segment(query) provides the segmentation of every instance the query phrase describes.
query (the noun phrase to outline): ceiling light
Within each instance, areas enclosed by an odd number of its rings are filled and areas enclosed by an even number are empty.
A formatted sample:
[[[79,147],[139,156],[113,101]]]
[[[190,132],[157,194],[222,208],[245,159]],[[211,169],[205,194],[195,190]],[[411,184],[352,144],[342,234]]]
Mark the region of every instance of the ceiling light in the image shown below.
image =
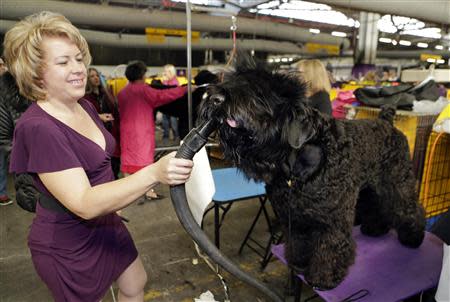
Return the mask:
[[[281,61],[284,62],[288,62],[288,58],[282,58]]]
[[[412,35],[429,38],[440,39],[442,38],[441,29],[439,28],[434,27],[432,28],[425,28],[413,30],[405,30],[399,33],[401,34],[408,35]]]
[[[316,29],[310,28],[309,31],[310,32],[314,34],[319,34],[320,33],[320,29]]]
[[[443,50],[443,46],[441,45],[437,45],[436,44],[435,49],[439,50]]]
[[[341,37],[346,37],[347,35],[346,33],[337,31],[333,31],[331,34],[334,36]]]
[[[283,1],[272,1],[266,2],[257,6],[259,15],[269,15],[281,17],[288,19],[291,18],[295,20],[302,20],[352,27],[359,27],[359,23],[358,21],[348,17],[341,12],[332,10],[330,6],[322,4],[313,3],[308,1],[290,0],[291,1],[280,3]]]
[[[418,45],[417,46],[421,48],[428,48],[428,44],[426,43],[420,42],[416,44]]]
[[[428,58],[426,61],[430,63],[434,63],[437,61],[433,58]]]
[[[392,41],[392,39],[388,38],[381,37],[383,38],[379,38],[379,42],[386,43],[391,43]]]
[[[399,44],[405,46],[410,46],[412,43],[409,41],[405,40],[401,40],[400,39]]]
[[[445,62],[445,60],[443,59],[439,59],[435,62],[438,64],[444,64]]]
[[[280,5],[280,1],[271,1],[264,3],[257,6],[258,9],[268,9],[276,7]]]

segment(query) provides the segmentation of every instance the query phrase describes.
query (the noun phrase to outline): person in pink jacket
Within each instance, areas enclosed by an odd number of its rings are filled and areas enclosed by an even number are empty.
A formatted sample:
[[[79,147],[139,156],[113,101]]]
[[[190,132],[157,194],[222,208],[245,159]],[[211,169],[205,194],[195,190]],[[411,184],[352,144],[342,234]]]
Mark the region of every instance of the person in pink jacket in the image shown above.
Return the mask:
[[[145,75],[147,68],[144,62],[140,61],[133,61],[126,68],[125,75],[129,82],[118,94],[118,98],[120,121],[121,170],[124,175],[127,176],[136,172],[153,162],[154,158],[155,142],[155,134],[154,111],[157,107],[175,100],[184,95],[187,91],[187,87],[179,87],[163,90],[159,90],[152,88],[145,83]],[[159,197],[153,190],[146,193],[146,197],[150,199]]]

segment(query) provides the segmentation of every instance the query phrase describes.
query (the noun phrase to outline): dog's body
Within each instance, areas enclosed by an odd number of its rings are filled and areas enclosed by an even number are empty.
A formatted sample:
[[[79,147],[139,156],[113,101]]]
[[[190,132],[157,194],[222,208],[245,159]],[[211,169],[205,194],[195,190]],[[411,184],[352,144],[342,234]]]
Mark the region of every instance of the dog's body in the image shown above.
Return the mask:
[[[291,265],[300,270],[311,285],[323,289],[334,288],[342,281],[355,258],[355,244],[351,236],[357,208],[362,233],[376,237],[386,233],[392,228],[396,230],[401,243],[410,247],[417,247],[423,241],[425,222],[423,209],[418,203],[407,140],[402,133],[393,127],[392,121],[395,110],[383,109],[379,119],[354,121],[336,120],[309,107],[304,96],[304,87],[296,76],[274,72],[250,61],[238,62],[236,71],[227,76],[223,83],[210,88],[201,108],[202,119],[215,118],[222,122],[218,130],[226,158],[231,159],[250,178],[265,181],[268,196],[283,227],[287,245],[287,256]]]

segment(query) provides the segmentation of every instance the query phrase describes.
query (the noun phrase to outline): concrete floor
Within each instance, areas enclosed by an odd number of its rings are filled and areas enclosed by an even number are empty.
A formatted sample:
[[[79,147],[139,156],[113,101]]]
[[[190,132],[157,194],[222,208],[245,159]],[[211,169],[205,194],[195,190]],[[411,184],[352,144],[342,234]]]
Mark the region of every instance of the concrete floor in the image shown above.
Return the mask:
[[[192,241],[179,223],[169,198],[150,202],[139,205],[135,203],[124,210],[122,214],[131,220],[127,225],[133,237],[148,274],[149,280],[145,288],[145,301],[154,301],[177,302],[192,301],[208,290],[213,293],[217,301],[224,301],[224,293],[220,281],[207,265],[197,255]],[[14,205],[0,207],[0,302],[23,302],[52,301],[51,297],[46,287],[34,271],[26,241],[33,215]],[[274,259],[262,273],[259,266],[261,258],[249,249],[245,248],[242,255],[238,255],[238,249],[259,207],[258,199],[235,203],[227,215],[221,231],[221,250],[244,270],[263,281],[276,292],[284,295],[287,285],[288,269],[278,261]],[[266,301],[263,295],[225,272],[223,272],[229,288],[232,301],[240,302],[255,301]],[[267,242],[269,237],[267,225],[261,218],[253,233],[253,238],[261,242]],[[213,215],[211,211],[205,219],[204,228],[211,238],[213,238]],[[167,186],[158,186],[157,191],[168,197],[169,193]],[[113,301],[111,294],[107,294],[102,301]],[[306,288],[304,297],[311,297],[311,290]],[[287,297],[286,301],[293,301],[293,297]],[[194,264],[193,259],[198,259],[198,264]]]

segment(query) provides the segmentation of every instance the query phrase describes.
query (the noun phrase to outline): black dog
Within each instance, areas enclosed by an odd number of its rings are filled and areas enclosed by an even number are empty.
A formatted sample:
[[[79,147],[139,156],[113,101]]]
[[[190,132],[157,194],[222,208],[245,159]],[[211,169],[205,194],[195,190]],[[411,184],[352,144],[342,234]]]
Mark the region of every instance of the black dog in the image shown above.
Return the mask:
[[[248,59],[236,63],[236,70],[226,75],[223,83],[209,87],[201,106],[201,116],[203,120],[218,119],[221,123],[217,132],[226,158],[232,160],[250,178],[265,181],[268,196],[283,227],[287,245],[287,256],[290,264],[302,272],[310,285],[323,289],[334,288],[342,281],[355,258],[355,244],[352,237],[357,201],[361,232],[371,236],[379,236],[394,228],[401,243],[410,247],[418,247],[423,240],[425,224],[424,211],[417,201],[417,196],[407,140],[403,134],[392,126],[395,110],[391,108],[383,109],[378,120],[336,120],[311,108],[305,98],[305,86],[300,82],[298,75],[277,72],[264,65],[259,65]]]

